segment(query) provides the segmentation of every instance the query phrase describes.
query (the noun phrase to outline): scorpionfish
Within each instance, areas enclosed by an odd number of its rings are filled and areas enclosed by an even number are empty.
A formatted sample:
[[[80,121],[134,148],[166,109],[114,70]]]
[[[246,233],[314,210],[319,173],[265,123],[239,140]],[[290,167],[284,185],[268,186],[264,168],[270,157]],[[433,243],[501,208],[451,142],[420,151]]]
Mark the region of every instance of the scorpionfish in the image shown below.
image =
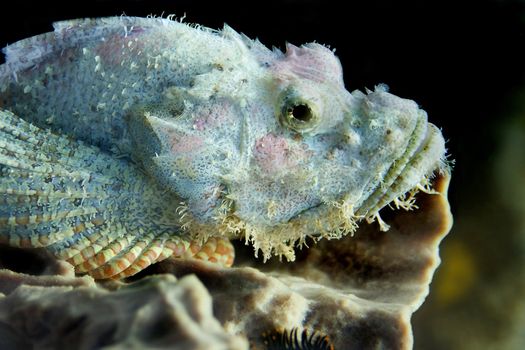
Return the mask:
[[[45,248],[58,258],[74,264],[77,274],[88,274],[98,279],[116,279],[134,275],[149,265],[169,257],[196,258],[226,266],[233,264],[234,252],[230,239],[241,238],[266,260],[273,256],[294,260],[294,248],[322,238],[335,239],[354,232],[361,221],[376,222],[383,231],[389,228],[378,213],[386,204],[412,210],[416,191],[432,192],[431,177],[438,172],[448,171],[444,138],[438,128],[427,121],[427,115],[415,102],[394,96],[381,84],[372,91],[346,91],[340,62],[332,50],[315,42],[299,46],[287,44],[285,50],[269,49],[226,26],[219,31],[166,18],[111,17],[55,22],[54,31],[23,40],[4,48],[6,62],[0,68],[0,243],[22,248]]]

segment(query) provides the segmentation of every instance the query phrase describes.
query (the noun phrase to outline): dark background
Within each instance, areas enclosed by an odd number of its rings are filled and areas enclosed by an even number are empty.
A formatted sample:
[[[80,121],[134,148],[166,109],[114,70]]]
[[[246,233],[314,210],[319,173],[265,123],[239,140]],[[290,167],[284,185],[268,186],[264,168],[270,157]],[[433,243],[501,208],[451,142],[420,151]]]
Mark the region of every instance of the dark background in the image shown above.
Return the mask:
[[[505,244],[493,245],[475,240],[462,223],[462,218],[472,216],[473,203],[487,202],[479,214],[487,221],[498,220],[501,211],[497,201],[489,201],[484,194],[491,188],[490,174],[502,135],[501,128],[523,102],[525,82],[525,1],[512,0],[464,2],[458,1],[385,1],[381,0],[339,1],[318,0],[252,1],[241,2],[172,0],[158,1],[135,0],[129,1],[98,0],[94,1],[71,1],[63,3],[51,1],[27,1],[9,2],[14,8],[7,10],[4,4],[0,20],[0,46],[37,34],[50,31],[52,22],[65,19],[119,15],[145,16],[149,14],[186,16],[185,21],[201,24],[213,28],[220,28],[224,22],[253,38],[258,37],[265,45],[283,48],[286,41],[296,44],[314,41],[336,48],[343,66],[347,90],[372,88],[379,83],[386,83],[393,94],[415,100],[427,112],[431,121],[442,128],[452,159],[456,160],[450,192],[450,200],[457,225],[444,243],[445,253],[449,241],[459,240],[469,246],[475,261],[479,265],[477,277],[503,269],[512,253]],[[468,337],[460,339],[461,334],[444,336],[446,329],[435,329],[433,321],[447,313],[450,317],[468,303],[464,299],[456,300],[456,305],[439,308],[432,296],[415,318],[416,348],[458,348]],[[481,298],[474,305],[482,304],[483,290],[470,290],[470,299]],[[470,317],[483,324],[484,313],[482,309]],[[436,283],[462,283],[457,281],[439,281],[439,271]],[[499,323],[492,317],[486,329],[493,329],[490,322]],[[497,268],[485,269],[483,263]],[[466,329],[470,319],[465,315]]]

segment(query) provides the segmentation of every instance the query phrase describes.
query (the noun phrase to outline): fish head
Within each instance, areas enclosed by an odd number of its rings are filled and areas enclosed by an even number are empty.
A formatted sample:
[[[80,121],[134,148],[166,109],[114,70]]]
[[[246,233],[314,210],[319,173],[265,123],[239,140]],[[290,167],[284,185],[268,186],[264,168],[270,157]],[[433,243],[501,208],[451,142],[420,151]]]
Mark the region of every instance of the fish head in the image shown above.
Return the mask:
[[[427,115],[415,102],[390,94],[385,86],[377,86],[374,91],[348,93],[344,85],[341,65],[333,50],[315,43],[300,46],[287,45],[286,52],[266,50],[260,43],[240,38],[241,58],[222,61],[211,66],[209,71],[196,77],[190,86],[168,88],[162,101],[142,107],[133,111],[129,129],[134,140],[137,157],[149,173],[182,198],[183,226],[204,236],[208,233],[235,237],[242,236],[267,258],[275,254],[294,260],[293,246],[304,243],[307,237],[338,238],[354,231],[361,219],[378,220],[383,230],[388,226],[379,218],[379,210],[391,202],[406,209],[413,207],[413,194],[419,189],[430,191],[429,180],[433,173],[445,169],[445,143],[440,130],[427,121]]]

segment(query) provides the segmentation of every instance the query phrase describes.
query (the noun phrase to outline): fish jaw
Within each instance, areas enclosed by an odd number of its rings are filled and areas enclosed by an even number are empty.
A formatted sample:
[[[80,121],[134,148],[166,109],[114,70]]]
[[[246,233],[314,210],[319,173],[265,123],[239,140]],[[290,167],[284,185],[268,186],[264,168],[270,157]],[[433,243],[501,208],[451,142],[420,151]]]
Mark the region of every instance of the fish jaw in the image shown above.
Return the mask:
[[[387,231],[389,227],[379,216],[379,211],[392,202],[398,208],[409,210],[416,208],[414,195],[419,191],[434,193],[430,184],[430,179],[437,173],[449,171],[448,167],[445,162],[445,142],[441,133],[435,125],[421,121],[422,126],[416,127],[405,153],[391,165],[386,174],[369,197],[361,205],[356,212],[356,217],[364,217],[369,222],[377,220],[382,231]],[[421,134],[423,137],[421,142]]]

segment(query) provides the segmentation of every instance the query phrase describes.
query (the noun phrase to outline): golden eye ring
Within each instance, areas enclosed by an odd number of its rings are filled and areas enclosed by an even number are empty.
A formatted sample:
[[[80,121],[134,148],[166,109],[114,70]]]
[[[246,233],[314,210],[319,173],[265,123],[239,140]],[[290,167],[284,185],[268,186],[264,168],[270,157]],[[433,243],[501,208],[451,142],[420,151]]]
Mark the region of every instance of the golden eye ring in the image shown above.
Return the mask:
[[[313,105],[300,99],[294,98],[286,98],[283,103],[279,118],[282,125],[290,129],[299,133],[305,133],[314,129],[318,122],[318,115],[315,110]]]

